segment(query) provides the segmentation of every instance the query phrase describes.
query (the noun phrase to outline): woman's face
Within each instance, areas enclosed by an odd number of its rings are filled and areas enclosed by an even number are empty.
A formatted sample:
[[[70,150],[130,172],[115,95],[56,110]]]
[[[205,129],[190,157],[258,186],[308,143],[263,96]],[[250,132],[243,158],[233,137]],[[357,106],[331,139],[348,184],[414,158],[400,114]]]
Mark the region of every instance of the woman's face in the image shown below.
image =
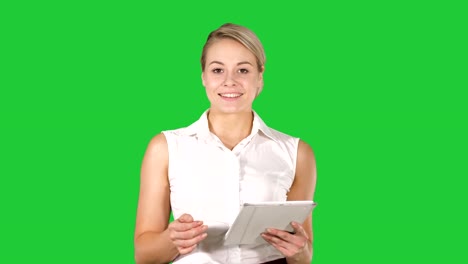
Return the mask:
[[[238,42],[230,39],[221,39],[212,44],[207,51],[205,68],[202,74],[202,80],[206,90],[207,96],[211,104],[211,111],[226,113],[234,113],[251,111],[253,101],[263,85],[263,71],[259,73],[255,56],[246,48]]]

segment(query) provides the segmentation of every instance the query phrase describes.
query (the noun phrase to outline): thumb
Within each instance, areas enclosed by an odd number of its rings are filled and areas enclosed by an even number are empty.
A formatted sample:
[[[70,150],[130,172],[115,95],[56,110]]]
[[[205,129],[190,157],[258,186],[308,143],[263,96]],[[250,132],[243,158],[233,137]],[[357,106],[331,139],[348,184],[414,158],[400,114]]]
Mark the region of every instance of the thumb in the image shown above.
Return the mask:
[[[180,221],[178,222],[184,223],[188,223],[193,222],[193,217],[189,214],[183,214],[178,220]]]
[[[291,221],[291,224],[295,232],[295,234],[299,234],[303,236],[308,239],[309,239],[307,234],[304,229],[302,225],[298,223],[293,221],[292,223]]]

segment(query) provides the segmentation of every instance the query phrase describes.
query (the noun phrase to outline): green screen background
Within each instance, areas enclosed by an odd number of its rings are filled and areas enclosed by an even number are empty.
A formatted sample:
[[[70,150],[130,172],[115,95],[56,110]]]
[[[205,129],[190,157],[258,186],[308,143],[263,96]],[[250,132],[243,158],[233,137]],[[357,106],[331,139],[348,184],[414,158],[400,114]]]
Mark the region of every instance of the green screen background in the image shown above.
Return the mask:
[[[314,212],[315,264],[338,263],[462,263],[467,260],[466,196],[467,102],[466,9],[459,3],[452,1],[343,1],[266,2],[250,1],[223,2],[91,1],[42,2],[0,3],[0,106],[1,138],[0,194],[1,206],[0,263],[133,263],[133,236],[141,160],[149,140],[162,130],[183,127],[195,121],[208,106],[200,78],[199,55],[208,33],[227,21],[242,24],[254,30],[263,42],[267,56],[264,90],[253,107],[271,127],[303,139],[313,147],[317,160],[318,178],[315,199],[319,204]]]

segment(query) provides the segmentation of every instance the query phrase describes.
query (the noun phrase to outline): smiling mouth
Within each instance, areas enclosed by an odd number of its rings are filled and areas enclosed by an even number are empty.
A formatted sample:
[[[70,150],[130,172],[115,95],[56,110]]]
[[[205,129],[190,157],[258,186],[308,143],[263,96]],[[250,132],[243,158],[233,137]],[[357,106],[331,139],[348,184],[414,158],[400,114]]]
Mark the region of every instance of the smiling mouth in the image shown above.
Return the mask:
[[[238,93],[219,93],[218,95],[222,97],[229,98],[236,98],[241,96],[244,94]]]

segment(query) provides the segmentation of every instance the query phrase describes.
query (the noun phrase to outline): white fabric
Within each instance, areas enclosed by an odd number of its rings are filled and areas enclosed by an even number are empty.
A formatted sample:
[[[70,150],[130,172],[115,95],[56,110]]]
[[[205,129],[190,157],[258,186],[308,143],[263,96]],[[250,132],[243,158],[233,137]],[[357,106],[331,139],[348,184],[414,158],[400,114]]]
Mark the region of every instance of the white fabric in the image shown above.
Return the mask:
[[[187,127],[163,132],[168,143],[169,155],[169,173],[171,208],[175,220],[185,213],[191,214],[195,220],[224,222],[231,226],[238,213],[241,204],[245,202],[270,201],[285,201],[294,179],[297,153],[298,139],[267,127],[255,111],[252,130],[251,134],[237,145],[232,151],[225,147],[217,137],[209,131],[207,116],[208,110],[202,114],[199,120]],[[196,251],[178,258],[173,262],[178,264],[191,263],[231,263],[256,264],[284,257],[272,245],[260,245],[222,246],[223,235],[218,237],[209,237],[197,247]]]

